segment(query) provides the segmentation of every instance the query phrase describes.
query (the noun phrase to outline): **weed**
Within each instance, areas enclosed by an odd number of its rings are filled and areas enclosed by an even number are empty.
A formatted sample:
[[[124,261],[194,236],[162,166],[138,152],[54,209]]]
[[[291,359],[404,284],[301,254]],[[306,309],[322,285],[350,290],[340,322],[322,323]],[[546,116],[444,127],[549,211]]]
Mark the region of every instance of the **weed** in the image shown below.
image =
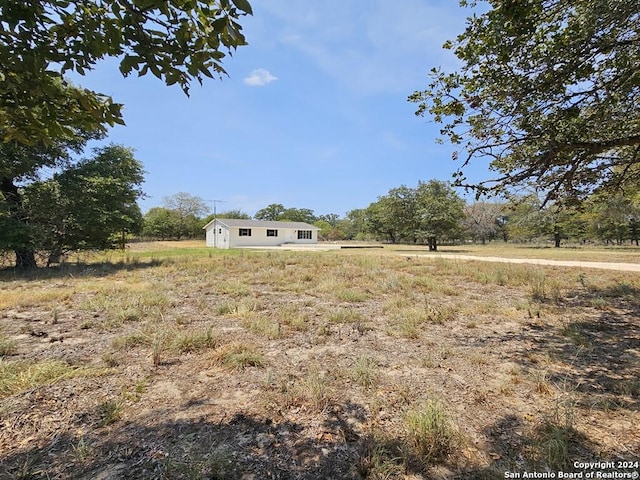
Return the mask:
[[[302,382],[302,390],[301,394],[305,397],[313,409],[317,411],[323,411],[327,408],[331,401],[333,394],[329,377],[324,372],[320,372],[316,370],[312,370]]]
[[[442,404],[436,400],[430,400],[422,406],[419,410],[411,411],[407,414],[406,424],[408,432],[408,440],[411,447],[415,452],[425,463],[430,464],[443,460],[455,451],[460,441],[459,435],[449,418]]]
[[[278,310],[278,322],[289,327],[295,331],[306,331],[309,327],[310,320],[308,313],[301,311],[297,305],[288,305]]]
[[[564,336],[569,338],[573,341],[575,345],[583,347],[589,346],[591,343],[589,339],[585,334],[578,324],[572,323],[565,323],[560,333]]]
[[[214,365],[222,365],[235,370],[243,370],[249,367],[263,367],[263,356],[253,346],[237,342],[220,346],[209,356]]]
[[[119,365],[120,361],[119,356],[115,354],[112,352],[106,352],[102,354],[102,360],[107,366],[108,367],[113,368]]]
[[[80,463],[84,462],[90,458],[93,454],[93,448],[83,437],[77,443],[72,445],[72,455],[75,460]]]
[[[609,308],[610,306],[610,302],[606,299],[598,295],[593,297],[589,298],[587,302],[589,306],[598,310],[605,310]]]
[[[152,340],[152,362],[154,367],[158,367],[161,362],[161,357],[162,353],[165,348],[166,336],[165,332],[157,331]]]
[[[364,302],[370,298],[368,294],[364,292],[352,289],[340,289],[336,294],[336,298],[341,301],[353,303]]]
[[[97,406],[97,412],[99,419],[98,427],[102,427],[110,425],[118,421],[122,418],[122,403],[117,400],[107,400]]]
[[[216,311],[217,315],[223,316],[224,315],[229,315],[240,318],[244,318],[249,316],[255,312],[261,310],[261,305],[254,299],[241,299],[229,302],[225,302],[217,306]]]
[[[550,394],[552,390],[551,386],[549,382],[549,376],[547,370],[535,370],[531,373],[533,373],[533,378],[535,385],[535,391],[541,394],[546,395]]]
[[[534,277],[531,281],[529,288],[529,293],[532,300],[536,302],[544,302],[547,298],[546,282],[546,278],[543,273]]]
[[[570,447],[572,439],[572,429],[552,423],[545,423],[539,430],[535,439],[534,446],[537,452],[537,457],[549,467],[555,469],[563,469],[567,467],[571,464],[570,451]]]
[[[128,350],[136,346],[151,345],[154,339],[148,334],[144,332],[140,331],[136,331],[113,339],[111,343],[114,348],[121,350]]]
[[[633,398],[640,398],[640,381],[636,378],[628,378],[621,380],[617,381],[614,387],[615,392],[623,395],[627,395]]]
[[[256,313],[243,319],[242,326],[253,333],[269,339],[274,339],[281,338],[283,333],[279,322],[266,314],[260,313]]]
[[[80,324],[78,328],[82,330],[87,330],[92,328],[95,326],[94,322],[89,320],[85,320]]]
[[[356,310],[343,308],[341,308],[332,310],[328,315],[328,320],[334,323],[347,323],[362,322],[364,319],[363,315]]]
[[[209,326],[205,331],[182,331],[177,334],[174,339],[171,346],[176,349],[181,353],[186,353],[211,348],[215,348],[220,344],[219,339],[213,332],[213,327]]]
[[[378,366],[374,359],[364,355],[361,355],[355,362],[351,369],[351,377],[357,384],[363,387],[372,387],[377,383],[379,375],[377,369]]]
[[[388,438],[384,435],[374,433],[365,438],[356,466],[356,470],[360,478],[364,478],[374,480],[388,480],[402,477],[406,470],[406,459],[401,445]]]
[[[16,349],[16,342],[6,336],[0,331],[0,358],[2,357],[9,356],[15,353]]]
[[[234,458],[226,452],[216,450],[208,452],[196,452],[195,458],[181,459],[168,458],[164,461],[161,467],[160,480],[178,479],[195,480],[204,478],[213,479],[236,478],[234,474]]]
[[[36,363],[18,362],[7,362],[0,360],[0,398],[2,398],[29,389],[67,379],[78,377],[98,376],[108,372],[104,369],[72,366],[60,361],[45,361]]]

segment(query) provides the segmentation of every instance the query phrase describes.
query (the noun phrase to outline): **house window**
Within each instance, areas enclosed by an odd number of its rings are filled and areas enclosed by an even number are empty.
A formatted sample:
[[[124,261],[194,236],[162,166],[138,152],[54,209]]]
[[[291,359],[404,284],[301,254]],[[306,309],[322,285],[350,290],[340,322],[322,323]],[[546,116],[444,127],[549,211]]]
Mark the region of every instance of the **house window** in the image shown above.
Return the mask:
[[[276,229],[267,229],[266,234],[267,237],[277,237],[278,235],[278,230]]]
[[[222,234],[222,230],[223,229],[219,228],[218,233],[221,234]]]
[[[298,234],[297,238],[300,239],[312,239],[312,231],[308,230],[298,230]]]
[[[239,231],[239,236],[251,236],[251,229],[247,228],[240,228]]]

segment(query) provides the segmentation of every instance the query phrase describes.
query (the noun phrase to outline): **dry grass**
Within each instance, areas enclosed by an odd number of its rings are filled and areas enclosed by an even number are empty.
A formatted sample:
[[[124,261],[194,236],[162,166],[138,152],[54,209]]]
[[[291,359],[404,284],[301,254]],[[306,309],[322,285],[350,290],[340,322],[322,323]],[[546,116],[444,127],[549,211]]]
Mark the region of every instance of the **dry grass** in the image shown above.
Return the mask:
[[[640,342],[640,282],[634,274],[403,256],[402,247],[368,251],[297,252],[214,251],[201,248],[201,244],[165,242],[149,245],[135,244],[128,252],[83,258],[77,263],[20,278],[9,271],[0,276],[0,464],[1,478],[116,478],[121,463],[134,478],[381,478],[427,479],[449,470],[453,478],[503,478],[504,472],[565,467],[574,460],[631,458],[640,447],[638,407],[640,392],[637,346]],[[547,249],[517,250],[521,256],[587,254],[580,249],[557,253]],[[634,258],[635,252],[599,249],[593,257]],[[465,253],[497,254],[493,248],[464,247]]]

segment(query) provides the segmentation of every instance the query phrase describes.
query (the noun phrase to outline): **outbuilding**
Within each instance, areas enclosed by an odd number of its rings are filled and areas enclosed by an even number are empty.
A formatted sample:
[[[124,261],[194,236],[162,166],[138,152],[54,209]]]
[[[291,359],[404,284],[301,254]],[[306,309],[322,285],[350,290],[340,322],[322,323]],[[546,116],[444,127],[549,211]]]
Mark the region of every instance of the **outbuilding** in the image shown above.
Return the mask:
[[[285,244],[316,244],[318,240],[318,234],[319,228],[304,222],[267,221],[236,219],[216,218],[203,227],[206,231],[206,243],[207,247],[222,248],[278,246]]]

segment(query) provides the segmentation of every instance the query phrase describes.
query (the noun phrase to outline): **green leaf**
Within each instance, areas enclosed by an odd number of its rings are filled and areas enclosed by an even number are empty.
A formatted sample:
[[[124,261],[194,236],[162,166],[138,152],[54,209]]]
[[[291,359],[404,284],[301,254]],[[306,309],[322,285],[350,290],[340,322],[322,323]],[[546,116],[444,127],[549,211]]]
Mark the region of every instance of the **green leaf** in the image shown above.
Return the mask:
[[[253,14],[252,9],[248,1],[246,0],[232,0],[235,6],[247,14],[251,15]]]

